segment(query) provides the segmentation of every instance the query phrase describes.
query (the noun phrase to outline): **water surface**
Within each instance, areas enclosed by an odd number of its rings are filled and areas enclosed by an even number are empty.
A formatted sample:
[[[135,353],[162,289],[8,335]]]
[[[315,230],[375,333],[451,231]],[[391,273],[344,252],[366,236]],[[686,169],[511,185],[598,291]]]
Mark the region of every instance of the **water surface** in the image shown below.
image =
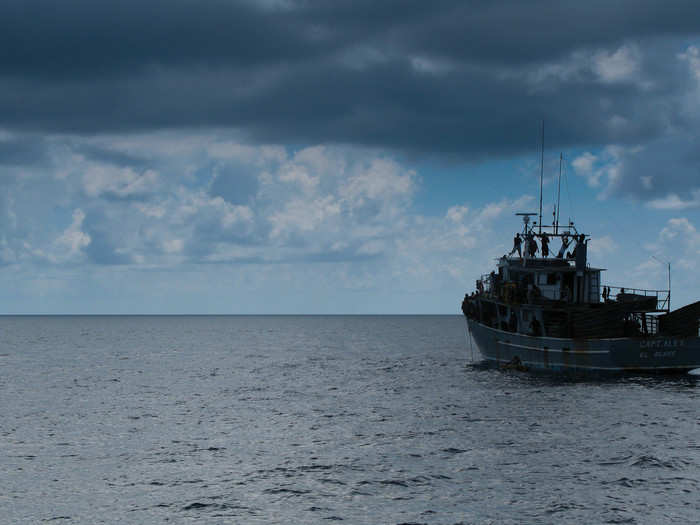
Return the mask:
[[[687,377],[638,377],[575,381],[471,366],[463,318],[455,316],[78,317],[0,317],[0,523],[262,523],[445,524],[468,523],[693,523],[700,514],[700,382]]]

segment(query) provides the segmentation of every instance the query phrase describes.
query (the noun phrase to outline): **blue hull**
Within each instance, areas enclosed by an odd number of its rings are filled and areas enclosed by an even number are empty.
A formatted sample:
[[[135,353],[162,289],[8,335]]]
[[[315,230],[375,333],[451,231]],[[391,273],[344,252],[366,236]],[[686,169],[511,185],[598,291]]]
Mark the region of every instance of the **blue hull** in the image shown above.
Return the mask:
[[[529,369],[555,371],[582,372],[686,372],[692,369],[700,368],[700,338],[667,336],[653,337],[632,337],[608,339],[578,339],[530,336],[501,330],[487,326],[473,319],[467,318],[470,334],[484,359],[491,363],[499,365],[518,363]]]

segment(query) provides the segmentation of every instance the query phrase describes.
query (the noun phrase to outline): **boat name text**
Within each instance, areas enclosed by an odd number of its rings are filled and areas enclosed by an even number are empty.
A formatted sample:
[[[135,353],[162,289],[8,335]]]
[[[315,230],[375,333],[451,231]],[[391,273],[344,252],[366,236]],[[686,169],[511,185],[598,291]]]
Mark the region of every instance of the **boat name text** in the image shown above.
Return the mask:
[[[644,340],[640,342],[640,348],[661,348],[676,347],[685,346],[685,340],[681,339],[654,339],[652,340]]]
[[[652,353],[651,356],[654,358],[669,357],[673,357],[677,354],[675,350],[666,350],[664,351],[657,351]],[[640,352],[640,359],[646,359],[650,357],[649,352]]]

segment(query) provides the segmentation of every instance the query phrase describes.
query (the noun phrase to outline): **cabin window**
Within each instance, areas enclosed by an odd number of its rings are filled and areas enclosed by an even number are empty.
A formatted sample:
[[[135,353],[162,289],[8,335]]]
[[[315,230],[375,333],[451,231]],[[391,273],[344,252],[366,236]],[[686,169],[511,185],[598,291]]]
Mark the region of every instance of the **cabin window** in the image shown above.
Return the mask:
[[[546,285],[548,280],[548,278],[547,274],[541,273],[543,274],[538,274],[538,285]]]
[[[530,320],[530,312],[526,310],[523,310],[522,313],[522,318],[524,322],[526,322]]]

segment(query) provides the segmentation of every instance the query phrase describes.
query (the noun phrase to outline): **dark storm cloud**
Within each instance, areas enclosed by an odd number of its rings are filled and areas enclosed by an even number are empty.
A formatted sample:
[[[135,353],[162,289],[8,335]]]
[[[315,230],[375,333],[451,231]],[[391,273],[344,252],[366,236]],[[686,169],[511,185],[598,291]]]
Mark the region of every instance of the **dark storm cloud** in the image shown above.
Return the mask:
[[[197,63],[256,64],[310,59],[358,44],[376,44],[382,47],[433,53],[442,56],[508,62],[540,59],[566,52],[575,47],[601,44],[623,39],[672,34],[694,34],[700,26],[697,2],[690,0],[667,2],[640,0],[575,2],[551,0],[536,2],[482,0],[469,2],[439,0],[434,2],[361,0],[278,2],[219,0],[123,0],[119,2],[96,2],[89,0],[6,0],[0,8],[3,29],[0,39],[3,71],[13,74],[63,75],[81,71],[88,74],[151,64],[178,65]]]
[[[695,137],[671,137],[654,141],[638,151],[623,152],[620,171],[610,190],[625,195],[631,195],[643,200],[651,200],[664,195],[673,194],[679,196],[679,203],[698,198],[691,193],[700,187],[700,140]]]
[[[57,3],[52,0],[6,0],[0,7],[0,63],[5,74],[16,76],[30,75],[57,80],[75,76],[112,75],[153,64],[165,65],[212,64],[254,64],[283,61],[313,54],[318,47],[312,44],[313,36],[303,19],[258,9],[252,3],[223,0],[123,0],[119,2],[97,2],[89,0],[69,0]]]
[[[683,39],[700,33],[700,4],[694,1],[543,2],[439,1],[238,2],[227,0],[124,0],[120,2],[29,0],[6,0],[0,7],[0,125],[10,128],[85,133],[218,126],[239,128],[252,140],[292,144],[342,142],[394,148],[410,152],[479,156],[511,154],[532,150],[539,119],[548,121],[550,146],[633,143],[657,137],[678,114],[674,98],[689,81],[687,72],[673,62]],[[604,46],[611,52],[627,41],[643,49],[642,73],[655,74],[652,88],[633,82],[599,82],[587,73],[541,81],[548,86],[534,88],[528,76],[552,61],[571,61],[572,52],[594,52]],[[626,120],[625,126],[609,127],[614,117]],[[665,46],[676,51],[660,56],[654,51]]]
[[[152,161],[147,159],[132,155],[119,151],[91,144],[77,143],[71,147],[74,152],[83,156],[89,160],[109,164],[120,167],[129,167],[142,170],[152,167]]]

